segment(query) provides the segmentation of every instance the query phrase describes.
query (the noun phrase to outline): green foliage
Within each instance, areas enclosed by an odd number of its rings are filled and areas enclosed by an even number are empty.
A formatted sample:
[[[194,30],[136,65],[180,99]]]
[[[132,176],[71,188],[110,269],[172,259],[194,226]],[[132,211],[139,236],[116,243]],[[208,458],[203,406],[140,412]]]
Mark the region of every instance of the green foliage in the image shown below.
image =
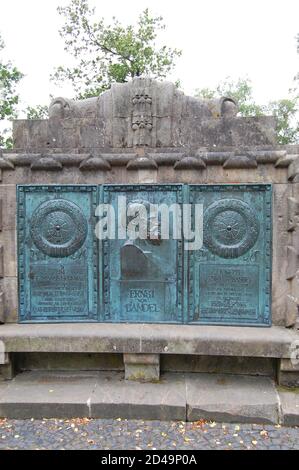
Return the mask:
[[[282,144],[299,143],[299,119],[298,115],[299,109],[299,96],[290,96],[289,98],[283,99],[276,101],[270,102],[267,106],[267,114],[274,115],[277,119],[277,126],[276,130],[277,134],[278,142]]]
[[[227,78],[214,89],[205,88],[196,90],[195,95],[197,98],[210,99],[225,96],[233,98],[237,102],[239,109],[239,116],[248,117],[268,115],[274,115],[277,119],[277,125],[276,129],[277,137],[277,143],[282,144],[299,143],[299,96],[295,89],[289,89],[289,95],[287,98],[271,102],[265,105],[260,105],[255,103],[252,92],[251,80],[239,78],[237,81]]]
[[[19,97],[16,91],[17,85],[23,76],[19,70],[9,62],[5,62],[0,55],[0,120],[9,120],[16,117],[16,109],[19,102]],[[8,148],[12,148],[12,140],[9,129],[3,129],[0,133],[0,147]],[[4,44],[0,36],[0,54],[4,48]]]
[[[87,0],[71,0],[68,6],[58,8],[59,14],[63,16],[66,21],[59,33],[65,42],[65,50],[73,56],[76,65],[72,67],[59,66],[51,78],[57,83],[70,81],[78,98],[95,96],[108,89],[113,82],[126,82],[130,79],[137,76],[150,76],[154,78],[165,78],[175,65],[175,60],[181,55],[181,51],[163,46],[158,49],[155,43],[158,32],[165,29],[162,17],[152,17],[147,9],[140,14],[136,25],[123,26],[114,16],[111,24],[105,24],[103,17],[95,21],[95,9],[90,7]]]
[[[27,119],[48,119],[49,107],[46,105],[36,105],[35,107],[33,106],[27,106],[26,111],[25,109]]]
[[[252,94],[252,87],[250,79],[239,78],[236,82],[228,77],[217,85],[216,89],[212,89],[206,88],[196,90],[195,97],[208,99],[226,96],[232,98],[237,102],[239,109],[239,115],[245,117],[255,116],[264,114],[262,106],[257,105],[254,101]]]

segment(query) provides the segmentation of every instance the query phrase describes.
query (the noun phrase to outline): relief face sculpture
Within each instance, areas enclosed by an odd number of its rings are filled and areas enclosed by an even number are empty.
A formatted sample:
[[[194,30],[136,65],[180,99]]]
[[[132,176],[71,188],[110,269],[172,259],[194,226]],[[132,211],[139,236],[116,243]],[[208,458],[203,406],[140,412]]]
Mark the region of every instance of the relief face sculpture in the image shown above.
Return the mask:
[[[182,285],[180,281],[182,270],[182,262],[177,263],[182,257],[182,241],[173,239],[163,240],[161,236],[159,217],[149,211],[150,204],[173,203],[181,202],[180,198],[182,189],[181,185],[138,185],[110,187],[108,185],[104,187],[105,201],[116,208],[119,195],[126,195],[128,217],[122,223],[128,224],[127,240],[104,240],[104,253],[107,249],[106,260],[104,254],[104,263],[107,267],[104,281],[109,293],[105,302],[105,310],[111,317],[123,322],[163,322],[176,323],[182,321]],[[141,230],[141,237],[136,238],[136,232]]]

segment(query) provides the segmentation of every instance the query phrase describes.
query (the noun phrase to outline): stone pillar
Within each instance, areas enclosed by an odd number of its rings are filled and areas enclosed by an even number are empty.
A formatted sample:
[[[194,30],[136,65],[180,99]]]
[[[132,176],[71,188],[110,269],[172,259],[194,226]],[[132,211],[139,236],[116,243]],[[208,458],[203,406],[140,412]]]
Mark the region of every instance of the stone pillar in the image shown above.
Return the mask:
[[[0,324],[3,324],[5,320],[4,313],[4,293],[2,292],[0,292]]]
[[[0,351],[0,381],[3,380],[10,380],[15,376],[15,372],[13,363],[12,358],[10,353],[1,353]]]
[[[296,361],[289,359],[282,358],[280,361],[278,373],[278,381],[279,385],[285,386],[288,387],[298,387],[299,385],[299,361]]]
[[[127,380],[133,380],[143,382],[154,382],[160,380],[160,354],[124,354],[125,378]]]

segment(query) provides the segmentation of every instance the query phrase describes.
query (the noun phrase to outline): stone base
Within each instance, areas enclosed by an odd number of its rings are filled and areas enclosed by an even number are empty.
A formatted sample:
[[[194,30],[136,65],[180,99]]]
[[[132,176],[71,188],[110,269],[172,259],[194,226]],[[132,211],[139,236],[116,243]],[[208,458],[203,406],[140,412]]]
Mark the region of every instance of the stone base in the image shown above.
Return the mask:
[[[185,381],[183,376],[173,375],[165,375],[160,383],[140,383],[132,381],[125,381],[122,373],[112,372],[108,373],[84,372],[63,372],[35,371],[20,374],[10,382],[3,382],[0,386],[0,417],[19,419],[33,418],[37,419],[48,418],[63,418],[84,417],[113,419],[117,418],[165,420],[186,420],[186,413]]]
[[[2,353],[0,365],[0,380],[10,380],[14,377],[15,373],[15,366],[14,362],[12,358],[12,354],[6,353]]]
[[[22,370],[43,369],[51,369],[98,370],[105,369],[120,370],[125,368],[125,378],[135,380],[158,381],[160,371],[159,356],[163,356],[161,367],[163,371],[188,372],[202,372],[274,376],[275,369],[280,360],[279,376],[280,384],[298,386],[298,370],[287,366],[291,360],[282,358],[290,358],[291,346],[299,341],[298,331],[276,326],[270,328],[185,325],[133,324],[83,324],[10,324],[0,325],[0,344],[4,345],[4,350],[15,357],[17,366]],[[2,367],[6,379],[13,376],[13,367]],[[50,359],[50,354],[55,357]]]
[[[125,380],[133,380],[143,382],[152,382],[159,381],[160,377],[160,354],[124,354],[125,376]]]
[[[250,377],[233,375],[217,374],[191,374],[186,377],[187,397],[187,421],[194,421],[205,419],[225,422],[260,423],[277,423],[279,418],[279,405],[274,383],[272,380],[264,377]]]
[[[298,424],[298,401],[292,392],[281,392],[280,398],[272,380],[264,377],[252,377],[224,374],[187,374],[171,373],[163,374],[158,383],[142,383],[124,379],[123,372],[83,372],[33,371],[20,374],[10,381],[0,383],[0,417],[19,419],[36,418],[73,418],[77,417],[169,420],[190,421],[205,419],[225,422],[270,423],[282,422],[288,425]]]
[[[40,353],[44,352],[91,353],[152,354],[184,354],[190,355],[280,358],[288,358],[290,354],[290,346],[299,339],[299,332],[288,328],[274,326],[269,328],[193,325],[143,324],[73,323],[75,324],[8,324],[0,325],[0,341],[4,341],[6,352],[33,352]]]
[[[299,389],[295,390],[297,391],[292,391],[280,390],[279,393],[281,405],[281,420],[283,425],[288,426],[299,426]]]

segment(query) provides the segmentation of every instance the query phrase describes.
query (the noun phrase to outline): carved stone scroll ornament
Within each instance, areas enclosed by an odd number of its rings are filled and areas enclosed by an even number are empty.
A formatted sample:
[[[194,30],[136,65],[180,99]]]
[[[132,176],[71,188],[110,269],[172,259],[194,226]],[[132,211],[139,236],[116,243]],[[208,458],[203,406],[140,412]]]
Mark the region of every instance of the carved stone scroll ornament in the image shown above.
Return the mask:
[[[133,131],[133,146],[151,146],[151,132],[153,127],[152,110],[152,99],[147,92],[143,90],[144,91],[139,91],[133,96],[132,101],[133,108],[132,115],[132,122],[131,126]]]

